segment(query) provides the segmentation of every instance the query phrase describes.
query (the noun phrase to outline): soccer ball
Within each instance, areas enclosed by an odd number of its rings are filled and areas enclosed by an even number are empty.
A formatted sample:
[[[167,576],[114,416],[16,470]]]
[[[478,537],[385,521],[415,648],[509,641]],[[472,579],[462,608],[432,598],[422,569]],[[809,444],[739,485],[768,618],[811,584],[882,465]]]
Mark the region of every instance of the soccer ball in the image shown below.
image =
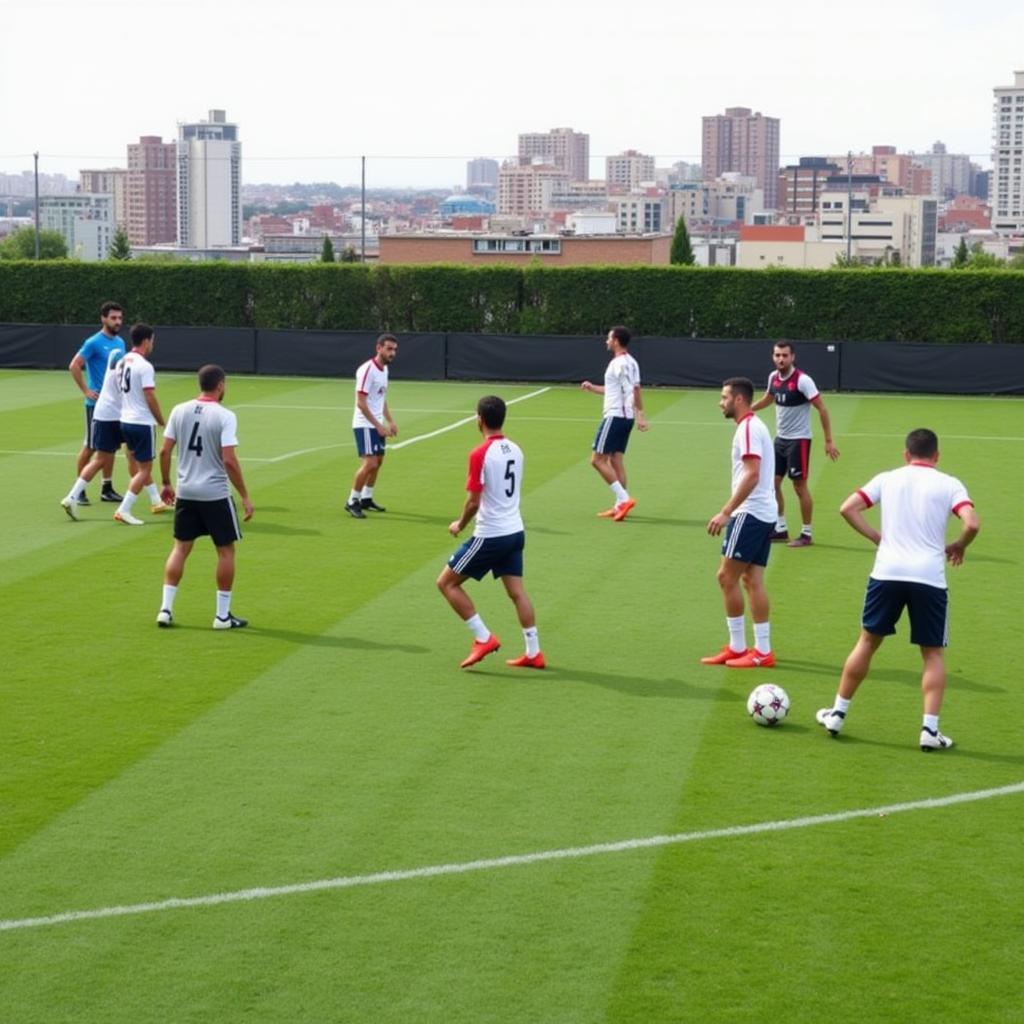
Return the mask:
[[[747,702],[747,711],[757,724],[764,726],[775,726],[781,723],[787,716],[790,705],[790,700],[784,689],[777,685],[771,684],[760,684],[751,693]]]

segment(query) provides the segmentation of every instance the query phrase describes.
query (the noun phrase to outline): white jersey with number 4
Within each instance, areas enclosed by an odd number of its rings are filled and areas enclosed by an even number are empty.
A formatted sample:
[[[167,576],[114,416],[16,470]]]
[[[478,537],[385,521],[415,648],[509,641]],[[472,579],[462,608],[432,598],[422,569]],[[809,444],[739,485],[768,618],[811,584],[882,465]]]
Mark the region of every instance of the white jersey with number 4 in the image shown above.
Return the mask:
[[[518,445],[501,435],[492,435],[470,453],[467,491],[480,495],[480,503],[476,516],[474,536],[483,538],[504,536],[522,531],[524,527],[520,512],[520,496],[523,476],[524,456]]]
[[[212,501],[230,497],[230,484],[223,460],[223,448],[237,446],[237,416],[212,398],[201,397],[174,407],[164,430],[164,437],[176,440],[178,453],[177,484],[177,496],[190,500]]]
[[[145,392],[155,390],[155,371],[153,365],[137,351],[133,350],[125,355],[117,365],[118,380],[122,394],[121,422],[125,423],[152,426],[156,424],[156,420],[146,400]]]

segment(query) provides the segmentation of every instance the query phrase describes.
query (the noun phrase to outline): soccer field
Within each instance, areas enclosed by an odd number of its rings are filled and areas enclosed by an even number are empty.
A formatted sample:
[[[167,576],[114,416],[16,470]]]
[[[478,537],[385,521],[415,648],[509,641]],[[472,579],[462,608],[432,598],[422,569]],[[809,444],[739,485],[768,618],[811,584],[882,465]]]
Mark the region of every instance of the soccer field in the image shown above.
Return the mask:
[[[403,382],[398,357],[388,399],[402,433],[390,447],[374,496],[389,511],[357,522],[342,511],[354,470],[350,381],[229,377],[226,403],[239,414],[239,455],[257,511],[239,548],[233,610],[251,621],[247,630],[214,633],[213,546],[198,541],[176,601],[174,630],[155,628],[172,522],[139,502],[144,528],[119,527],[97,497],[74,524],[57,504],[72,483],[83,415],[67,373],[0,371],[0,453],[5,469],[0,590],[4,642],[0,675],[0,1020],[6,1022],[453,1022],[720,1022],[1019,1022],[1024,856],[1024,736],[1006,663],[1020,615],[1019,495],[1024,459],[1024,405],[1019,400],[825,395],[841,460],[826,463],[816,415],[811,487],[817,503],[813,548],[774,547],[767,572],[777,669],[741,671],[699,665],[727,639],[715,572],[721,544],[704,530],[728,495],[730,434],[713,391],[646,390],[651,431],[633,435],[626,463],[636,508],[623,524],[596,517],[611,495],[587,461],[601,401],[572,387]],[[906,431],[922,425],[939,433],[942,469],[965,480],[983,527],[962,568],[951,571],[951,643],[942,727],[957,743],[945,754],[920,753],[919,658],[905,627],[884,645],[837,741],[815,724],[855,636],[873,549],[837,516],[839,502],[878,471],[899,464]],[[473,639],[433,585],[456,543],[445,529],[461,510],[476,399],[489,392],[513,401],[505,430],[525,451],[526,572],[549,669],[530,673],[505,667],[523,646],[512,605],[494,580],[466,585],[503,650],[467,672],[457,668]],[[746,696],[758,680],[782,684],[793,705],[779,729],[757,728],[745,714]],[[195,394],[194,377],[158,373],[163,410]],[[790,529],[800,518],[786,485]],[[114,483],[128,481],[119,455]]]

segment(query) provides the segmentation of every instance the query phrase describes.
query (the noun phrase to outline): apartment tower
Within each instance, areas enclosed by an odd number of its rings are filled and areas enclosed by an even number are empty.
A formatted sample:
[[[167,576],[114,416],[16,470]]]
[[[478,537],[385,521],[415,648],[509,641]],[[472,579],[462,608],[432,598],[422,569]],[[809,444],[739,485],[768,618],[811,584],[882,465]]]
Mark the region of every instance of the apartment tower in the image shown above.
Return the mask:
[[[728,172],[736,172],[755,179],[764,196],[765,207],[773,210],[776,206],[780,161],[780,120],[743,107],[726,108],[725,114],[703,117],[702,150],[702,164],[704,180],[711,181]]]
[[[553,166],[567,173],[570,181],[589,181],[589,134],[576,132],[571,128],[555,128],[546,133],[521,133],[518,138],[518,154],[520,163],[536,162]]]
[[[176,148],[173,142],[164,143],[160,136],[141,136],[138,143],[127,145],[127,230],[130,244],[142,246],[174,243],[177,237]]]
[[[239,246],[242,235],[241,172],[241,144],[238,139],[238,126],[226,121],[225,110],[210,110],[208,120],[179,124],[176,147],[177,175],[178,244],[183,247],[207,248]]]
[[[992,207],[992,226],[995,231],[1005,234],[1024,234],[1024,71],[1015,71],[1015,85],[994,88],[993,159],[989,194]]]

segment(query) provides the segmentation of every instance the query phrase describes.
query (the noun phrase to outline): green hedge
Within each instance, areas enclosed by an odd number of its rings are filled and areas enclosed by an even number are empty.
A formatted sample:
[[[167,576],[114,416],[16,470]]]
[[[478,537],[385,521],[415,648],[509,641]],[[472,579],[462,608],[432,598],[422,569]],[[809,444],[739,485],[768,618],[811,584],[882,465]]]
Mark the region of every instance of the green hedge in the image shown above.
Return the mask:
[[[869,269],[816,271],[673,267],[488,267],[319,264],[284,266],[260,264],[174,264],[1,261],[0,266],[0,323],[91,323],[102,300],[121,301],[128,320],[143,319],[158,324],[342,330],[459,331],[516,334],[591,334],[621,321],[641,334],[714,338],[770,338],[960,342],[1024,342],[1024,271]]]

